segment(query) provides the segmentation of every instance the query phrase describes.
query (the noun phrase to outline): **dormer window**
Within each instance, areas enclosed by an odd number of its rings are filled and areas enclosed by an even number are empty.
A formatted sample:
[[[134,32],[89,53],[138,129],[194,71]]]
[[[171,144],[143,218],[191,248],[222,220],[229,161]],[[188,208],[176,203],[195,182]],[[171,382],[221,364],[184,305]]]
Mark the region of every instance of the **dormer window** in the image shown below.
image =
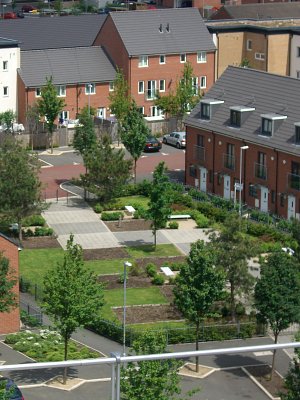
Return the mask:
[[[300,145],[300,121],[299,123],[295,123],[295,143],[296,145]]]
[[[287,116],[276,114],[264,114],[262,115],[261,116],[262,120],[261,121],[261,135],[266,136],[272,136],[274,133],[279,127],[283,121],[287,118]]]
[[[221,100],[211,99],[202,99],[200,103],[201,111],[200,109],[201,119],[206,120],[211,120],[212,117],[214,113],[217,109],[219,105],[224,103],[225,102]]]
[[[231,126],[238,127],[242,126],[241,125],[241,113],[239,111],[235,110],[230,110],[230,122]]]
[[[210,111],[211,107],[210,104],[205,103],[201,103],[201,118],[204,119],[210,120]]]
[[[245,121],[249,115],[249,112],[253,111],[256,109],[252,107],[240,106],[232,106],[234,107],[230,107],[230,124],[233,128],[234,127],[240,128]]]

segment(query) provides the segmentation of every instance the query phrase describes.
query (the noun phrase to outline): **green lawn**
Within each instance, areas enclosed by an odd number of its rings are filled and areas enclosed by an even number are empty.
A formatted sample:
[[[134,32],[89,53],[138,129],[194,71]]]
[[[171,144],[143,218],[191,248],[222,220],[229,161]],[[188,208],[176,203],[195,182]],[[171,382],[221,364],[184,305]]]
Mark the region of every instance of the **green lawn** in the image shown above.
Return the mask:
[[[146,245],[134,247],[129,247],[128,246],[127,251],[132,258],[140,258],[157,256],[161,257],[182,255],[182,254],[178,248],[172,244],[160,244],[162,245],[157,245],[155,249],[153,245]]]
[[[128,196],[124,197],[121,197],[116,199],[117,202],[120,203],[124,204],[124,206],[131,205],[137,205],[141,206],[146,209],[148,209],[149,198],[144,196]]]

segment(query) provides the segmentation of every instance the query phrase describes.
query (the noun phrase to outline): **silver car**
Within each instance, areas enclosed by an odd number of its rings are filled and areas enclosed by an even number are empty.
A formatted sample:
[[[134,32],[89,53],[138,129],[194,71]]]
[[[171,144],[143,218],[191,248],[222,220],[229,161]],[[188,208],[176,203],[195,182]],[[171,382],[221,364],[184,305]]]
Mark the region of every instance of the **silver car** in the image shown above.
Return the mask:
[[[187,147],[186,146],[186,132],[172,132],[172,133],[164,135],[163,138],[163,143],[166,144],[170,144],[176,146],[178,149]]]

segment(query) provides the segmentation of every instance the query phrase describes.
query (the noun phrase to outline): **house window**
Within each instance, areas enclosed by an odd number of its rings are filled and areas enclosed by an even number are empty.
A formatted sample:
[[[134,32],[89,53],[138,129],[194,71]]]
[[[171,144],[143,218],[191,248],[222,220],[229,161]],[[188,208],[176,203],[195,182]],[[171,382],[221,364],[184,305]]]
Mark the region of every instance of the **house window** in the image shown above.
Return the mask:
[[[201,76],[200,79],[200,87],[201,89],[205,89],[206,87],[206,76]]]
[[[197,63],[206,63],[207,61],[207,53],[204,51],[200,52],[198,52],[197,55]]]
[[[241,127],[241,112],[240,112],[236,110],[230,110],[230,122],[231,126],[237,127]]]
[[[269,119],[265,118],[262,118],[261,134],[266,136],[270,136],[272,135],[273,121]]]
[[[57,91],[57,95],[60,97],[65,97],[66,95],[66,86],[64,85],[60,85],[56,87]]]
[[[165,80],[160,80],[159,83],[159,91],[161,92],[165,92]]]
[[[41,88],[36,88],[35,91],[35,97],[40,97],[41,95]]]
[[[297,79],[300,79],[300,71],[296,71],[296,75]]]
[[[144,92],[144,81],[139,81],[138,84],[138,92],[139,94],[143,94]]]
[[[252,50],[252,40],[248,39],[247,42],[247,50],[250,51]]]
[[[265,54],[263,53],[257,53],[259,52],[255,53],[255,59],[257,60],[264,61],[265,59]]]
[[[192,80],[193,94],[196,95],[198,94],[198,77],[193,77]]]
[[[97,117],[101,119],[105,119],[106,117],[106,108],[104,107],[101,107],[97,108]]]
[[[197,138],[197,146],[202,147],[204,147],[204,137],[203,135],[199,135],[198,133]]]
[[[3,96],[8,96],[9,93],[8,86],[3,86]]]
[[[8,71],[8,61],[3,61],[2,65],[3,69],[3,71]]]
[[[86,84],[85,87],[85,94],[89,95],[97,93],[96,92],[96,88],[94,83],[88,83],[90,84]]]
[[[160,55],[159,58],[159,63],[161,64],[165,64],[166,62],[166,56],[164,55]]]
[[[276,193],[273,189],[271,192],[271,203],[274,204],[275,204],[276,198]]]
[[[148,56],[140,56],[139,59],[138,67],[148,67]]]
[[[227,151],[225,159],[225,167],[229,169],[234,170],[235,164],[235,145],[230,143],[227,143]]]
[[[137,107],[138,111],[143,115],[144,115],[144,107]]]
[[[163,113],[161,109],[160,109],[156,106],[152,106],[151,108],[150,106],[151,117],[159,117],[163,116]]]
[[[114,82],[109,82],[109,90],[110,92],[114,91]]]
[[[250,197],[254,197],[257,198],[257,186],[253,184],[249,184],[249,195]]]
[[[295,144],[300,145],[300,126],[295,126]]]
[[[300,57],[300,47],[297,47],[297,57]]]
[[[181,63],[185,63],[186,61],[186,54],[184,53],[185,54],[180,54],[180,61]]]
[[[196,178],[197,176],[197,169],[194,165],[190,165],[192,166],[189,166],[189,176]]]
[[[258,161],[256,165],[255,166],[255,176],[260,179],[267,179],[266,159],[266,154],[262,152],[258,152]]]
[[[284,202],[285,198],[285,195],[282,193],[280,196],[280,206],[283,207],[284,207],[284,206],[285,200]]]
[[[210,112],[211,108],[210,104],[205,103],[201,103],[201,118],[204,119],[210,120]]]
[[[69,111],[61,111],[59,114],[59,123],[61,124],[65,123],[63,122],[69,120]]]
[[[154,80],[152,80],[147,82],[147,99],[149,100],[153,100],[156,96],[156,81]]]

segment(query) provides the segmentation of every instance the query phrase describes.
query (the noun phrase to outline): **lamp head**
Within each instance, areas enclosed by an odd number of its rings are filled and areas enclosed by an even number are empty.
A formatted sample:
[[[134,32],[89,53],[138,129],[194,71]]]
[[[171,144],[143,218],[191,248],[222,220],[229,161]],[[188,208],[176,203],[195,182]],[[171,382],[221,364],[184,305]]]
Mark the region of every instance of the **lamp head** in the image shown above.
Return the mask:
[[[246,146],[241,146],[240,148],[241,150],[245,150],[249,149],[249,146],[245,145]]]

